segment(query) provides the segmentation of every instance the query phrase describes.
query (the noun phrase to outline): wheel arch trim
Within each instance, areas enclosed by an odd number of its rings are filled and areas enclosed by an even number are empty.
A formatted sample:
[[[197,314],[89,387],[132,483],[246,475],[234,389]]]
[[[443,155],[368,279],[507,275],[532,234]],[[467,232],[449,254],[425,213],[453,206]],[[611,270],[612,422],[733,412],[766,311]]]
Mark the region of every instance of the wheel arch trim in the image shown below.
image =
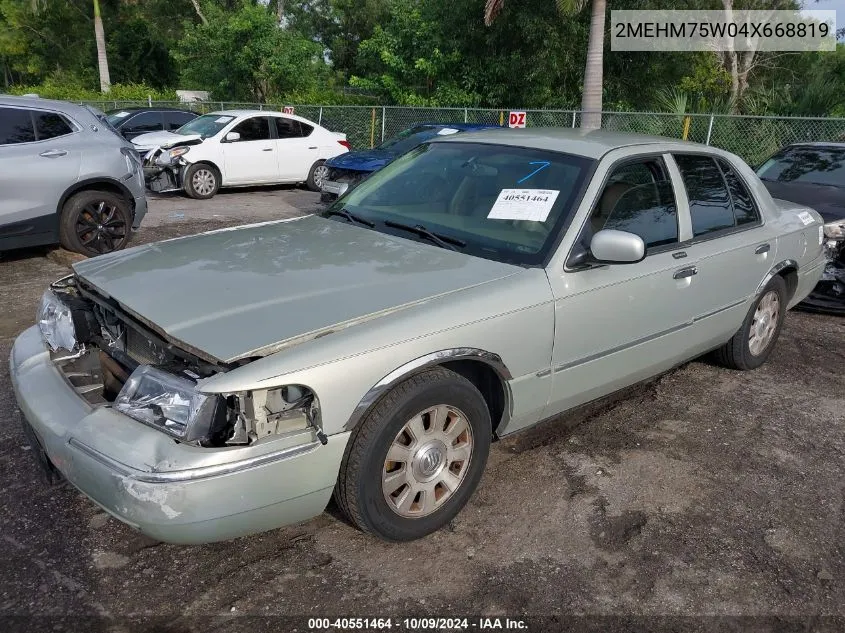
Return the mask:
[[[798,263],[794,260],[790,259],[785,259],[773,266],[760,283],[756,291],[758,295],[771,280],[775,276],[780,274],[784,270],[788,268],[792,268],[796,271],[798,271],[799,267]]]
[[[57,215],[61,215],[65,205],[72,196],[86,190],[96,190],[98,185],[108,187],[112,189],[119,190],[123,196],[131,206],[134,218],[135,204],[135,198],[131,191],[120,181],[112,178],[104,177],[96,177],[82,180],[76,182],[65,190],[59,200],[56,211]]]
[[[470,360],[480,362],[490,367],[496,374],[502,382],[504,388],[505,406],[505,417],[509,411],[510,399],[508,383],[512,378],[512,374],[502,359],[498,354],[475,348],[466,347],[445,349],[424,355],[408,362],[393,370],[376,383],[363,397],[353,411],[343,428],[344,431],[349,431],[359,424],[367,412],[382,396],[399,383],[424,369],[457,360]]]

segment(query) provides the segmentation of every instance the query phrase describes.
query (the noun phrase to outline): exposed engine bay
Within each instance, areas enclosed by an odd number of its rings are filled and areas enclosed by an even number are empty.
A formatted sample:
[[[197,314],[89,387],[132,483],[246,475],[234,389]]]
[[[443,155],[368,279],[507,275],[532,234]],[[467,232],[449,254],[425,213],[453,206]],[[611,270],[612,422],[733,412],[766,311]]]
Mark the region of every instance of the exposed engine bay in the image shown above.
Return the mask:
[[[143,157],[143,168],[146,185],[150,190],[158,193],[181,190],[183,186],[183,173],[188,164],[182,157],[187,152],[189,147],[204,142],[200,136],[186,138],[167,145],[156,147],[148,151]]]
[[[248,445],[269,437],[301,432],[310,428],[323,444],[327,439],[321,430],[319,405],[316,397],[306,386],[287,385],[276,388],[227,394],[207,394],[198,389],[198,382],[222,372],[227,372],[251,361],[246,359],[230,365],[216,362],[168,341],[165,335],[128,312],[117,303],[80,278],[68,277],[51,284],[50,292],[69,314],[73,334],[65,335],[60,349],[50,335],[45,335],[53,361],[77,393],[94,406],[109,406],[139,421],[171,435],[178,441],[209,447]],[[39,323],[44,333],[46,318],[39,314]]]

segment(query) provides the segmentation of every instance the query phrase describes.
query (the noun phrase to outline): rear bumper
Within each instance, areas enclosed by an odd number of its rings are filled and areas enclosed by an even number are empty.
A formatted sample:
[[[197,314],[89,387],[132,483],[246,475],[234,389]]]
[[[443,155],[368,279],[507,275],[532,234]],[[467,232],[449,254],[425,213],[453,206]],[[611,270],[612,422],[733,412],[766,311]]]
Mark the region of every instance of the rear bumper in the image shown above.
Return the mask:
[[[53,466],[79,490],[112,515],[152,538],[171,543],[203,543],[225,540],[310,519],[323,511],[331,496],[349,433],[331,436],[326,447],[311,438],[294,438],[239,448],[207,449],[178,443],[155,430],[138,423],[107,406],[93,407],[76,393],[52,361],[36,326],[25,331],[15,342],[10,359],[10,372],[16,397],[29,429]]]
[[[798,272],[798,283],[795,291],[789,303],[788,308],[793,308],[813,291],[823,275],[824,269],[827,262],[826,258],[822,255],[806,267],[802,267]]]
[[[142,193],[141,195],[134,198],[134,212],[133,229],[138,229],[148,210],[148,206],[145,194]]]

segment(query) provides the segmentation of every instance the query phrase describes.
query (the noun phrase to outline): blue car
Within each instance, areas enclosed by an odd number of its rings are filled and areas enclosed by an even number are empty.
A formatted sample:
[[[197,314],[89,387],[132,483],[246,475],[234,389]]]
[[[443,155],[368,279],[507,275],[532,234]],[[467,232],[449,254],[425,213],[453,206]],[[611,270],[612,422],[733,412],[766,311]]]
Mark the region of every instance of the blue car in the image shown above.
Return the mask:
[[[467,132],[484,129],[499,127],[498,125],[467,123],[442,124],[436,123],[420,123],[400,132],[374,149],[344,153],[326,161],[325,165],[328,169],[328,174],[321,186],[321,201],[330,202],[354,187],[372,173],[382,168],[399,156],[409,151],[435,136]]]

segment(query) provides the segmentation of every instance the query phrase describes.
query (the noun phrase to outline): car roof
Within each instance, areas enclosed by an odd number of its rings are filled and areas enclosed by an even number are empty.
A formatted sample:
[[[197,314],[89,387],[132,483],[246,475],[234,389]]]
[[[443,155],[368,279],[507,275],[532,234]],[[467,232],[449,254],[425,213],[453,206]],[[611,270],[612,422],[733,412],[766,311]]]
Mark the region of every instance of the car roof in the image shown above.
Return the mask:
[[[819,141],[815,142],[801,142],[793,143],[784,147],[784,149],[795,147],[817,147],[822,148],[845,149],[845,141],[841,142],[831,141]]]
[[[610,131],[601,129],[589,130],[578,128],[537,128],[514,129],[506,128],[480,130],[467,137],[460,135],[454,135],[439,137],[432,142],[484,143],[497,144],[562,152],[597,159],[610,151],[621,147],[657,145],[666,150],[687,149],[694,146],[718,153],[713,147],[672,138],[631,133]]]
[[[43,99],[39,97],[33,97],[12,95],[0,94],[0,104],[12,106],[39,107],[49,108],[59,110],[75,110],[81,106],[68,101]]]
[[[152,107],[144,106],[142,107],[123,107],[110,110],[106,113],[119,112],[123,111],[128,112],[159,111],[167,111],[191,113],[199,115],[191,110],[186,108],[185,109],[168,107]]]
[[[313,126],[319,125],[315,122],[297,115],[268,109],[263,110],[253,109],[232,109],[230,110],[220,110],[207,113],[208,115],[233,116],[238,117],[256,115],[267,115],[271,116],[284,117],[303,122]]]
[[[422,126],[440,128],[452,128],[462,130],[468,130],[485,129],[497,128],[502,127],[496,124],[476,123],[446,123],[424,122],[417,122],[410,125],[406,129]]]

